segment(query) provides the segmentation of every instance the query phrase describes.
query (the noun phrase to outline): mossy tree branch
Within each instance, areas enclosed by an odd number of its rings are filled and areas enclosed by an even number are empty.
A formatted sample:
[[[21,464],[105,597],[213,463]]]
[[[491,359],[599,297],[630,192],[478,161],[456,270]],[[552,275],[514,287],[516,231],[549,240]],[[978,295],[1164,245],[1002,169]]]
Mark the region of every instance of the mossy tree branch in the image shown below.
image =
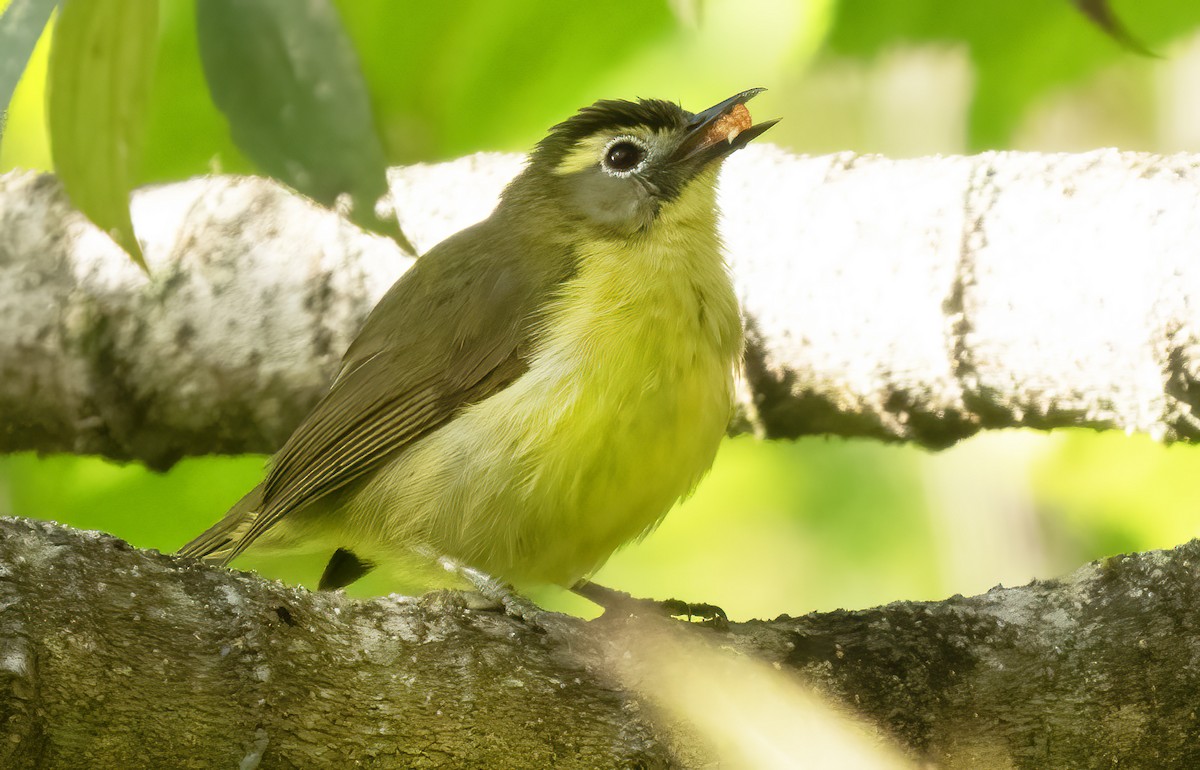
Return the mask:
[[[390,767],[695,767],[714,760],[746,761],[745,744],[809,745],[805,720],[784,711],[785,730],[773,732],[756,716],[750,737],[699,729],[678,714],[731,706],[734,714],[784,703],[767,687],[747,692],[741,686],[757,666],[789,688],[815,688],[841,709],[875,726],[874,742],[896,742],[907,756],[944,767],[1193,767],[1200,757],[1194,694],[1200,686],[1200,543],[1091,564],[1062,580],[992,591],[981,596],[741,623],[720,631],[613,613],[591,623],[544,613],[528,621],[466,606],[455,593],[364,601],[308,591],[131,547],[114,538],[40,522],[1,519],[0,541],[0,763],[5,767],[273,767],[363,766]],[[687,684],[686,703],[673,703],[671,693]]]

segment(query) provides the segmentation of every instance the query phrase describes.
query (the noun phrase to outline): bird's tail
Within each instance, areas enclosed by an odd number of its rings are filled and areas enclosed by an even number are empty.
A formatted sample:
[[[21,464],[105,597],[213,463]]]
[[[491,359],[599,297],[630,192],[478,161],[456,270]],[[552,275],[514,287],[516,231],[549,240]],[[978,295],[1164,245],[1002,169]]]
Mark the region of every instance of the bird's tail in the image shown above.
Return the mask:
[[[226,514],[222,519],[178,550],[181,555],[202,559],[208,562],[225,565],[236,555],[235,548],[249,530],[258,516],[258,510],[261,506],[263,485],[259,484],[239,500]]]

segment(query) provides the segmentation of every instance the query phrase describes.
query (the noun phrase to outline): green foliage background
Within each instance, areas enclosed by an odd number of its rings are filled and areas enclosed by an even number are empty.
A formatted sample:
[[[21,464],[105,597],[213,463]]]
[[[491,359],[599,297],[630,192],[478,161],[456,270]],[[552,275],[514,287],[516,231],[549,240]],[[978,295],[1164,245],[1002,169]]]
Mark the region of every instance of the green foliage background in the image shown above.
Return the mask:
[[[332,0],[333,16],[352,49],[351,66],[317,68],[335,90],[359,73],[369,106],[371,142],[390,164],[442,160],[478,150],[526,150],[553,123],[598,97],[660,96],[699,109],[748,86],[771,89],[754,103],[756,116],[784,118],[769,138],[803,153],[852,150],[900,156],[996,149],[1078,150],[1113,144],[1138,151],[1198,150],[1200,124],[1188,118],[1189,83],[1198,75],[1200,7],[1163,0],[1117,0],[1112,8],[1156,58],[1138,56],[1103,33],[1067,0],[809,0],[614,0],[604,3],[504,2],[402,3],[391,0]],[[1055,576],[1087,560],[1125,551],[1170,546],[1197,535],[1200,491],[1193,482],[1200,449],[1162,446],[1145,437],[1067,431],[1049,436],[1021,433],[982,436],[941,454],[868,442],[820,438],[765,444],[744,437],[727,442],[709,479],[654,535],[618,554],[596,579],[635,593],[716,601],[738,618],[982,591],[992,584]],[[261,476],[265,457],[187,459],[165,475],[88,458],[16,456],[0,459],[0,511],[113,532],[140,546],[172,550],[209,524]],[[244,134],[264,129],[273,116],[225,115],[214,105],[198,40],[196,0],[172,0],[158,4],[158,33],[133,184],[161,182],[217,171],[242,173],[269,166]],[[0,170],[52,167],[45,113],[49,34],[40,41],[14,95],[0,149]],[[202,0],[217,28],[238,30],[246,68],[267,51],[268,35],[232,0]],[[320,563],[247,557],[241,565],[290,582],[314,583]],[[369,579],[351,589],[359,594],[411,588]],[[298,54],[322,62],[302,41]]]

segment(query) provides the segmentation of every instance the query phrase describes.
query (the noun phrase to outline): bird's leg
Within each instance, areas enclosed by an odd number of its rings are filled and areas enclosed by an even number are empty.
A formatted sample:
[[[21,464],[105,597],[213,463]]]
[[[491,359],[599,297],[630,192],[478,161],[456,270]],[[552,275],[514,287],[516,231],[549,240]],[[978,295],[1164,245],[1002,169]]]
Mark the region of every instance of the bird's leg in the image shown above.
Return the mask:
[[[705,603],[690,603],[675,599],[661,600],[653,600],[636,598],[627,593],[606,587],[587,580],[582,580],[573,586],[571,590],[578,595],[602,607],[607,611],[628,611],[636,608],[649,606],[659,613],[673,617],[684,618],[689,622],[699,619],[706,625],[724,629],[728,624],[728,619],[722,607]]]
[[[508,615],[519,618],[534,625],[542,625],[548,613],[526,598],[518,594],[511,585],[482,571],[464,564],[444,555],[437,560],[445,570],[457,574],[467,580],[482,597],[496,607],[502,607]]]

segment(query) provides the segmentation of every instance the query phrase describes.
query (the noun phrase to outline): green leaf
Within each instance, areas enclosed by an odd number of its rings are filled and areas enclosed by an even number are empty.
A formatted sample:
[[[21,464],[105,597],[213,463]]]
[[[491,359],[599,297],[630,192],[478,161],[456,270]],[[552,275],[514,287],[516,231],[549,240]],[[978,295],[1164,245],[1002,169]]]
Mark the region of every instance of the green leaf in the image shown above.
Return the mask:
[[[157,34],[157,0],[65,0],[55,28],[48,74],[50,140],[55,169],[74,205],[114,238],[142,268],[146,267],[131,224],[128,201],[142,145],[145,104],[153,67]]]
[[[0,18],[0,115],[4,115],[36,44],[58,0],[13,0]],[[0,117],[0,137],[1,139],[5,121]]]
[[[387,226],[375,219],[375,202],[387,193],[386,162],[373,122],[366,86],[355,54],[335,9],[325,0],[197,0],[197,23],[201,60],[214,102],[227,117],[236,145],[264,171],[323,204],[331,205],[342,195],[350,195],[355,221],[377,230]],[[399,235],[393,221],[390,234]]]

